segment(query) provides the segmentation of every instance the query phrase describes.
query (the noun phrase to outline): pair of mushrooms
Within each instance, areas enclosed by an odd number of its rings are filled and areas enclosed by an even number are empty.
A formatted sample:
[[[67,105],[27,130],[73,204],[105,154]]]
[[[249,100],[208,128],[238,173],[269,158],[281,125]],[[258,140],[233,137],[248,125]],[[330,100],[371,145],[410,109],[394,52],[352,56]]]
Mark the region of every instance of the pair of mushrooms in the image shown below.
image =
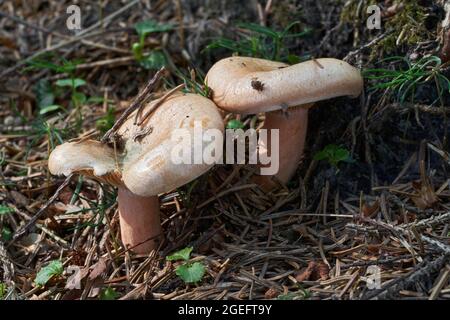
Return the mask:
[[[328,58],[309,61],[290,66],[283,63],[253,58],[236,56],[221,60],[210,69],[206,77],[206,83],[212,91],[212,101],[199,95],[178,93],[170,96],[162,102],[157,100],[147,104],[141,112],[146,114],[158,102],[159,106],[146,121],[145,126],[153,130],[141,139],[135,139],[142,129],[134,123],[135,113],[129,116],[117,133],[124,142],[123,151],[117,152],[105,144],[92,140],[65,143],[56,147],[50,155],[48,164],[51,173],[56,175],[76,173],[88,175],[118,187],[118,202],[122,243],[136,253],[148,253],[156,247],[162,235],[158,195],[172,190],[193,180],[211,168],[214,164],[174,164],[171,160],[172,150],[181,143],[171,138],[173,130],[181,128],[194,138],[194,122],[199,121],[204,129],[217,129],[224,132],[223,120],[217,106],[227,111],[242,114],[267,113],[263,129],[279,129],[280,169],[276,176],[280,182],[287,183],[296,169],[303,151],[306,134],[308,109],[314,102],[340,96],[359,96],[364,83],[358,70],[343,61]],[[268,180],[260,175],[262,187],[270,187]],[[186,147],[194,151],[194,143]],[[268,141],[268,152],[270,152],[270,141]],[[203,141],[204,146],[209,143]]]

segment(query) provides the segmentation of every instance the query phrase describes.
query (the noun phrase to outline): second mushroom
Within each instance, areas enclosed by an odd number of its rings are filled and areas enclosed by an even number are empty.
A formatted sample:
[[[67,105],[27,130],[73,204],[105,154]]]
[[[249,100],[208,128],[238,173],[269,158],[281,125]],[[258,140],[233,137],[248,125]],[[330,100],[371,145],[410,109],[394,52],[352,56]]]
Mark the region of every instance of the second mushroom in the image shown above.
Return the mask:
[[[206,83],[212,91],[212,100],[221,108],[227,111],[239,114],[250,114],[265,113],[264,130],[279,129],[279,171],[275,176],[279,182],[285,184],[291,179],[300,161],[304,147],[308,118],[308,110],[315,102],[341,96],[358,96],[363,90],[363,81],[359,70],[340,60],[329,58],[312,60],[290,66],[283,63],[263,59],[235,56],[220,60],[210,69],[206,76]],[[274,181],[266,176],[258,176],[254,179],[265,189],[269,190],[276,186]],[[266,145],[258,147],[267,153],[271,153],[272,143],[269,138]]]

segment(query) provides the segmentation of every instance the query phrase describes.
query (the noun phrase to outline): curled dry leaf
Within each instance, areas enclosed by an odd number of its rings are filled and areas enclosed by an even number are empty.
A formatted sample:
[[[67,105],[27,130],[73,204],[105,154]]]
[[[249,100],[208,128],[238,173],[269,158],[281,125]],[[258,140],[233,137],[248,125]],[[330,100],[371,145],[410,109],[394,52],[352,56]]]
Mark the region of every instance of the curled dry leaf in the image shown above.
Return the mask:
[[[365,203],[363,204],[362,209],[362,213],[364,217],[370,218],[374,216],[378,211],[380,207],[379,201],[377,199],[372,205]]]
[[[107,265],[106,262],[107,262],[106,258],[102,258],[104,257],[100,258],[98,262],[91,267],[92,269],[92,270],[89,275],[89,279],[92,280],[93,280],[101,276],[106,270]]]
[[[307,267],[300,272],[295,278],[298,282],[309,281],[324,280],[328,279],[329,267],[322,261],[318,262],[314,261],[310,261]]]
[[[265,292],[264,297],[265,295],[265,299],[273,299],[277,297],[278,297],[279,293],[277,289],[272,287],[272,288],[269,289]]]
[[[439,200],[437,196],[430,183],[428,178],[424,178],[425,181],[412,181],[412,185],[416,192],[416,195],[412,196],[411,195],[411,199],[414,203],[419,209],[425,209],[433,207]]]

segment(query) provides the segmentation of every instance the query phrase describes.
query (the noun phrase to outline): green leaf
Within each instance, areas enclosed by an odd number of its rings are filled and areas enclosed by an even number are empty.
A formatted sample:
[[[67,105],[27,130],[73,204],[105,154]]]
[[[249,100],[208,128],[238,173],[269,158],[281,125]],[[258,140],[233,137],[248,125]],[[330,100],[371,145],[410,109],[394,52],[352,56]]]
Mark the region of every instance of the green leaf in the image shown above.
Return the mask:
[[[194,247],[187,247],[185,248],[180,250],[170,255],[165,258],[169,261],[180,260],[185,260],[185,261],[189,260],[191,252],[192,252],[193,248]]]
[[[37,286],[45,286],[45,285],[52,277],[62,275],[63,271],[63,265],[61,261],[59,260],[52,260],[48,265],[44,267],[37,273],[35,281],[34,281]]]
[[[105,133],[114,125],[115,121],[114,108],[109,108],[106,114],[102,117],[96,121],[96,128],[102,132],[103,133]]]
[[[87,99],[86,95],[80,92],[74,92],[72,95],[72,99],[75,105],[83,105],[87,100]]]
[[[202,263],[198,262],[196,262],[192,264],[184,264],[177,267],[175,271],[178,276],[186,283],[195,283],[200,281],[203,277],[205,273],[205,267]]]
[[[68,87],[77,88],[86,84],[86,81],[82,79],[78,78],[72,79],[67,78],[69,79],[60,79],[55,82],[56,85],[60,87]]]
[[[165,32],[173,29],[173,26],[169,24],[159,24],[157,21],[153,20],[147,20],[135,24],[135,27],[134,25],[136,31],[140,36],[144,36],[151,33],[158,32]]]
[[[287,57],[287,62],[292,65],[297,64],[301,62],[301,58],[298,56],[293,54],[289,54]]]
[[[49,61],[40,58],[36,58],[26,63],[31,67],[25,68],[28,70],[40,69],[41,70],[51,70],[57,72],[63,72],[65,71],[61,70],[61,66],[55,64]]]
[[[38,69],[45,70],[49,70],[53,71],[57,73],[71,73],[75,70],[77,65],[81,63],[82,61],[78,59],[72,60],[67,60],[63,58],[58,59],[61,64],[57,64],[48,60],[52,58],[51,56],[46,57],[42,56],[28,62],[26,63],[30,66],[26,68],[25,67],[25,71],[30,70],[34,70]]]
[[[143,47],[140,43],[133,43],[132,48],[133,55],[136,60],[139,61],[142,59]]]
[[[226,128],[229,129],[242,129],[244,128],[244,124],[239,120],[235,119],[231,119],[233,120],[228,121]]]
[[[326,160],[332,165],[336,167],[341,161],[350,161],[351,159],[350,154],[348,150],[339,146],[332,144],[326,146],[323,150],[317,153],[314,157],[315,161]]]
[[[50,84],[47,80],[43,79],[40,79],[34,87],[33,90],[35,94],[37,103],[37,106],[41,109],[50,105],[53,105],[55,97],[54,93]]]
[[[12,232],[9,228],[5,227],[3,227],[1,231],[0,238],[5,242],[10,241],[12,238]]]
[[[7,206],[1,205],[0,206],[0,215],[4,215],[12,213],[15,211],[14,209]]]
[[[340,148],[335,151],[334,158],[337,162],[341,161],[345,161],[346,160],[350,157],[349,151],[345,149],[341,148]]]
[[[0,300],[4,299],[7,293],[7,289],[6,284],[2,283],[0,283]]]
[[[48,106],[41,108],[39,112],[40,115],[43,115],[50,112],[60,109],[62,109],[63,108],[59,105],[48,105]]]
[[[114,288],[109,287],[107,288],[102,290],[99,297],[101,301],[102,300],[115,300],[119,297],[119,293],[116,292]]]
[[[152,51],[151,53],[145,56],[139,61],[141,66],[145,68],[146,69],[153,69],[157,70],[166,65],[166,58],[163,52],[159,51]]]

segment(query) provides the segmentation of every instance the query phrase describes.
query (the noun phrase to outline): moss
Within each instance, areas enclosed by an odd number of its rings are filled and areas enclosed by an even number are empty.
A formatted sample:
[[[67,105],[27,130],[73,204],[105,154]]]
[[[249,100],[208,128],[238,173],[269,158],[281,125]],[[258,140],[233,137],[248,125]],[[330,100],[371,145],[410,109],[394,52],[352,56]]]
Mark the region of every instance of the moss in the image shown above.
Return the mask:
[[[382,31],[392,30],[392,32],[382,40],[372,47],[372,50],[369,56],[372,61],[375,57],[392,54],[400,45],[414,45],[421,41],[426,40],[429,33],[425,26],[426,13],[424,7],[419,5],[417,0],[395,0],[392,5],[403,5],[392,17],[386,17],[382,19]],[[359,1],[352,1],[345,7],[341,13],[341,21],[344,23],[359,24],[363,23],[365,28],[365,22],[369,16],[364,8],[373,4],[377,4],[377,0],[367,0],[358,11]]]

